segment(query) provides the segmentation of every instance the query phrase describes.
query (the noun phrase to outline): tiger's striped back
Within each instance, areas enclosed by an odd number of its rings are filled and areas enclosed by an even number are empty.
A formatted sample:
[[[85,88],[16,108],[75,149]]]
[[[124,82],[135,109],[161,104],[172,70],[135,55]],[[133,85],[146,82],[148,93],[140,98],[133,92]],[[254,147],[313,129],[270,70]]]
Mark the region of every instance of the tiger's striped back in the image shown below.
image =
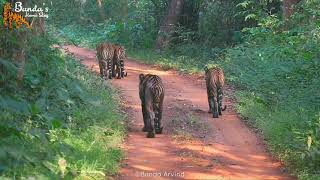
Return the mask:
[[[222,69],[218,67],[214,67],[209,69],[205,66],[205,76],[207,88],[208,101],[209,105],[209,112],[213,112],[213,118],[218,118],[220,114],[221,115],[222,115],[222,111],[226,110],[226,105],[223,107],[222,103],[223,99],[223,94],[224,78],[224,74]]]
[[[161,135],[163,127],[161,126],[162,112],[163,108],[164,92],[164,87],[161,78],[158,76],[149,74],[145,75],[140,73],[139,78],[140,79],[139,86],[139,95],[141,100],[142,110],[144,122],[145,127],[144,125],[143,131],[144,131],[148,132],[147,137],[149,138],[153,138],[154,136],[154,132]]]
[[[114,53],[114,47],[112,44],[106,43],[99,43],[96,48],[98,61],[99,61],[99,65],[101,77],[104,77],[109,76],[109,79],[111,79],[112,59],[113,61]]]
[[[219,93],[218,92],[224,85],[224,74],[222,69],[218,67],[214,67],[209,69],[205,72],[206,83],[207,87],[211,87],[206,89],[208,89],[208,95],[213,95],[211,96],[217,97]]]
[[[114,47],[115,50],[114,55],[115,58],[113,59],[116,61],[124,60],[126,58],[126,54],[125,50],[122,46],[116,45]]]
[[[99,61],[109,61],[113,59],[114,55],[115,49],[113,45],[108,43],[102,43],[98,44],[96,49],[97,51],[97,56]]]
[[[125,50],[122,46],[117,45],[113,45],[114,49],[114,55],[112,61],[112,73],[114,78],[118,73],[118,79],[122,78],[127,75],[126,74],[124,68],[124,61],[126,57]]]
[[[164,87],[162,81],[160,77],[156,75],[147,74],[147,75],[140,74],[139,94],[142,101],[144,98],[144,93],[146,89],[150,90],[152,92],[154,105],[157,106],[158,106],[157,104],[161,102],[163,98],[164,94]]]

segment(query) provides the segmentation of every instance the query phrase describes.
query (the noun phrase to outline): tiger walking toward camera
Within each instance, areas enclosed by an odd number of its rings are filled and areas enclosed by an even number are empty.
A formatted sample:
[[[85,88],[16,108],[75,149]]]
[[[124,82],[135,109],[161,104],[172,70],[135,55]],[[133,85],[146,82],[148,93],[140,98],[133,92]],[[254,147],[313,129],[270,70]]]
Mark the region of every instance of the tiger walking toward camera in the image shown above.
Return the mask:
[[[115,49],[114,54],[113,62],[112,67],[112,76],[115,77],[117,76],[118,79],[125,78],[123,77],[127,76],[127,72],[125,72],[124,65],[124,60],[126,59],[126,55],[124,47],[117,45],[115,45],[114,48]]]
[[[213,118],[218,118],[220,114],[221,115],[222,115],[222,111],[226,110],[226,106],[222,107],[223,94],[224,80],[224,74],[222,69],[218,67],[216,67],[208,68],[206,65],[205,70],[205,77],[207,89],[207,93],[209,106],[209,113],[213,113]]]
[[[108,43],[99,43],[96,48],[100,71],[100,76],[103,78],[107,78],[112,79],[112,77],[116,77],[118,74],[118,79],[125,78],[123,77],[127,76],[127,72],[125,72],[124,64],[124,60],[126,59],[125,49],[121,46]]]
[[[114,58],[114,51],[115,53],[114,47],[112,44],[106,43],[99,43],[96,48],[98,61],[99,62],[100,74],[101,78],[107,78],[111,79],[112,77],[112,62]]]
[[[148,75],[140,74],[139,77],[139,94],[141,102],[142,110],[144,125],[142,131],[147,132],[147,138],[153,138],[155,137],[155,133],[157,134],[161,134],[163,129],[161,125],[162,113],[163,108],[164,92],[164,87],[162,81],[160,77],[156,75],[146,74]]]

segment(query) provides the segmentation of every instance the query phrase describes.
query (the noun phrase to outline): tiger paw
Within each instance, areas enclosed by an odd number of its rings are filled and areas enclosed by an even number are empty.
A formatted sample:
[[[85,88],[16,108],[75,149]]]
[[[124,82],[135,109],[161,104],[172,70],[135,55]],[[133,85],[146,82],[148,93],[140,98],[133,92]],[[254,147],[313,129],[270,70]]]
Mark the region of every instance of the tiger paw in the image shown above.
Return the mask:
[[[147,138],[154,138],[155,136],[154,132],[148,132],[147,134]]]
[[[146,127],[143,127],[142,130],[143,132],[147,132],[147,131]]]
[[[162,134],[163,127],[159,128],[161,129],[157,129],[155,130],[156,134]]]

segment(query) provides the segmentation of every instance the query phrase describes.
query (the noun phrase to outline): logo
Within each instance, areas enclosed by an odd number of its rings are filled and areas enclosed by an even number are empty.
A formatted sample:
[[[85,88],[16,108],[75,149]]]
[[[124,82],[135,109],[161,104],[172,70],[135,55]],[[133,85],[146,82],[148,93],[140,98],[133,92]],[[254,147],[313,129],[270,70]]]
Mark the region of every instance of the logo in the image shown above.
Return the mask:
[[[9,28],[11,31],[13,28],[13,22],[15,22],[17,30],[18,29],[19,29],[22,24],[24,24],[28,27],[26,28],[31,28],[30,23],[20,14],[12,11],[12,8],[10,3],[6,3],[4,7],[3,16],[3,23],[5,28]]]
[[[28,18],[48,18],[48,14],[49,8],[47,7],[40,7],[36,5],[35,4],[32,8],[30,7],[24,7],[22,3],[23,2],[16,2],[14,5],[14,9],[10,3],[6,3],[3,10],[3,23],[5,28],[10,28],[8,29],[12,30],[14,26],[13,25],[15,22],[15,28],[20,29],[21,25],[25,25],[27,28],[31,28],[31,24],[25,19]],[[43,6],[45,6],[45,3],[43,3]]]

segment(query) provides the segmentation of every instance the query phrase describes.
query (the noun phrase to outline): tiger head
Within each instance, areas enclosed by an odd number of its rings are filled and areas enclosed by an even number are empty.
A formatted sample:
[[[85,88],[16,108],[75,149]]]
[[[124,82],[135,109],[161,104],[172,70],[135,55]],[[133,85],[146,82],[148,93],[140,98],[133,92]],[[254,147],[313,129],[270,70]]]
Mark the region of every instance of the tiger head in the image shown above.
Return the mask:
[[[205,65],[204,69],[205,73],[207,73],[215,69],[217,70],[222,69],[216,64],[208,64],[206,65]]]
[[[143,89],[144,87],[145,82],[149,80],[147,79],[149,79],[154,75],[148,74],[139,74],[139,87]]]
[[[116,49],[116,58],[120,60],[121,59],[122,60],[126,58],[126,55],[125,50],[123,46],[117,46]]]

